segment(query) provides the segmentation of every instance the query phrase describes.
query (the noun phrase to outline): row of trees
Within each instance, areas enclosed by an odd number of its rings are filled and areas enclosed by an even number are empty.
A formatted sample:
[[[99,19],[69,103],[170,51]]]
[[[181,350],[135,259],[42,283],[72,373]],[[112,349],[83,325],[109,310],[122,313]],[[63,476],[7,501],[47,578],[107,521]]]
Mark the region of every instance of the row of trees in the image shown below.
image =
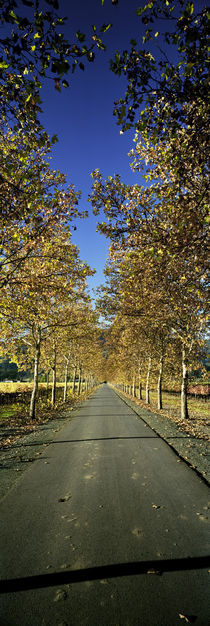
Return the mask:
[[[133,168],[142,183],[128,186],[117,175],[104,182],[98,170],[93,175],[94,181],[92,199],[93,210],[97,214],[104,209],[105,221],[99,224],[99,230],[111,239],[110,257],[106,269],[107,281],[99,300],[99,309],[113,321],[113,336],[120,336],[128,352],[128,335],[132,349],[132,360],[143,354],[148,356],[149,368],[155,352],[160,361],[159,405],[161,405],[161,381],[164,356],[171,350],[182,355],[182,417],[187,415],[186,389],[188,364],[200,352],[206,321],[207,262],[205,252],[207,237],[207,184],[208,124],[207,109],[207,8],[185,0],[178,0],[173,5],[167,0],[153,0],[136,11],[145,29],[142,49],[133,38],[130,49],[116,54],[111,63],[111,70],[118,75],[124,74],[127,84],[125,96],[115,103],[115,113],[123,131],[133,127],[136,131],[135,148],[132,152]],[[78,210],[78,195],[72,185],[67,187],[65,177],[59,172],[51,169],[49,163],[51,143],[39,121],[41,83],[50,74],[57,88],[68,85],[63,77],[70,66],[73,71],[77,64],[83,69],[81,57],[94,60],[93,47],[104,48],[95,30],[89,47],[84,44],[85,37],[79,30],[76,34],[77,44],[67,42],[60,31],[63,21],[57,12],[59,5],[57,0],[46,0],[44,12],[36,0],[20,0],[18,10],[16,0],[9,0],[0,7],[2,24],[6,24],[5,35],[0,40],[1,57],[0,62],[1,121],[0,134],[0,215],[2,235],[0,253],[1,283],[1,340],[4,352],[6,347],[14,354],[18,345],[26,344],[35,364],[34,390],[30,415],[34,417],[39,363],[44,344],[52,341],[52,351],[56,352],[58,328],[60,337],[69,323],[73,330],[80,327],[81,315],[92,316],[84,281],[93,271],[80,260],[77,248],[70,241],[75,218],[84,216]],[[102,33],[110,27],[108,23],[101,28]]]
[[[76,193],[73,185],[67,186],[65,175],[50,167],[51,146],[58,139],[54,135],[51,140],[40,123],[39,116],[42,106],[40,92],[43,82],[50,79],[58,91],[69,86],[64,76],[78,67],[83,70],[85,61],[93,62],[95,48],[105,48],[94,26],[87,42],[84,33],[71,33],[71,42],[64,37],[63,28],[66,19],[60,15],[58,0],[7,0],[0,3],[1,30],[0,43],[0,223],[1,234],[0,255],[0,296],[1,300],[0,323],[0,342],[1,354],[9,356],[25,369],[32,364],[34,371],[34,386],[31,398],[30,417],[34,420],[40,369],[53,372],[52,404],[55,400],[56,372],[58,367],[65,369],[64,399],[66,401],[68,369],[72,366],[74,380],[78,376],[79,392],[82,376],[92,380],[100,363],[100,348],[97,318],[92,311],[86,288],[86,278],[94,273],[89,266],[81,261],[77,247],[71,243],[74,219],[88,215],[77,210],[80,193]],[[105,32],[110,25],[103,25],[100,33]]]
[[[33,360],[34,366],[34,387],[31,399],[30,416],[34,420],[38,385],[38,375],[40,360],[45,343],[45,359],[47,354],[53,371],[53,403],[55,396],[56,372],[56,356],[62,339],[64,355],[71,337],[77,337],[78,353],[82,350],[82,335],[95,335],[97,322],[91,310],[86,287],[86,278],[94,273],[89,266],[81,261],[78,249],[71,241],[74,219],[87,215],[78,211],[78,200],[79,194],[75,192],[73,185],[67,186],[65,177],[58,171],[51,169],[48,160],[50,153],[50,143],[47,139],[44,146],[38,146],[34,139],[34,133],[29,131],[8,129],[2,123],[1,146],[1,211],[0,215],[2,235],[0,253],[1,333],[0,331],[1,354],[11,356],[14,360],[21,361],[21,354],[25,362]],[[77,356],[74,344],[74,358],[81,371],[81,359]],[[87,358],[85,362],[87,368]]]
[[[131,385],[132,371],[134,377],[145,368],[145,358],[149,362],[146,377],[146,401],[149,402],[149,381],[153,361],[159,361],[158,374],[158,408],[163,407],[161,394],[164,360],[172,364],[175,374],[177,358],[181,361],[182,376],[181,393],[181,417],[187,418],[187,385],[189,368],[196,369],[199,355],[202,351],[207,315],[207,271],[208,201],[207,62],[207,9],[196,10],[195,3],[180,1],[172,5],[168,2],[150,2],[138,11],[145,26],[144,46],[142,50],[137,50],[135,41],[132,45],[132,50],[116,56],[113,68],[116,73],[125,73],[128,83],[125,98],[117,103],[116,113],[123,129],[136,127],[135,146],[131,153],[132,169],[144,184],[126,185],[118,176],[110,177],[105,182],[97,169],[93,174],[93,190],[91,199],[94,212],[99,215],[103,207],[105,220],[99,224],[99,230],[111,239],[110,253],[105,273],[107,280],[100,293],[98,305],[101,312],[112,321],[110,366],[115,380]],[[161,18],[166,20],[168,31],[162,30],[162,35],[156,30]],[[159,43],[156,58],[154,54],[156,39]],[[138,391],[141,398],[141,378]]]
[[[79,381],[78,385],[80,390],[81,380],[85,378],[88,384],[99,373],[102,358],[100,336],[96,315],[92,311],[86,287],[86,277],[94,273],[86,263],[82,263],[79,257],[78,249],[70,242],[71,235],[67,224],[64,231],[59,223],[51,232],[49,240],[41,236],[39,243],[34,248],[33,253],[14,271],[13,276],[2,288],[1,331],[1,348],[2,354],[7,354],[26,370],[33,363],[34,373],[34,384],[31,398],[30,417],[34,420],[40,368],[47,373],[51,370],[53,375],[52,394],[52,405],[55,401],[56,381],[56,374],[57,368],[65,374],[64,395],[64,402],[67,396],[67,384],[69,368],[74,369],[73,380],[73,390],[75,386],[76,375]]]

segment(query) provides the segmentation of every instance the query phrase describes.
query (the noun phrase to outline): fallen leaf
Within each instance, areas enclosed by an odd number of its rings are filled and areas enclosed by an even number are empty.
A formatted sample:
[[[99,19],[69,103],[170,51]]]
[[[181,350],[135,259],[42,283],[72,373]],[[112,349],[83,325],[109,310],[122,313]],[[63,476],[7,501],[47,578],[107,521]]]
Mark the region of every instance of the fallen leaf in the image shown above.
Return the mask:
[[[59,602],[57,601],[65,600],[67,597],[67,592],[65,590],[59,589],[58,589],[54,598],[54,602]]]
[[[154,505],[156,504],[152,505],[152,508],[157,509],[161,508],[161,505]]]
[[[152,568],[148,570],[147,569],[147,574],[159,575],[159,577],[162,573],[158,570],[156,570]]]
[[[180,619],[184,619],[186,622],[187,623],[194,623],[196,621],[197,617],[198,616],[192,615],[185,615],[180,613],[179,615]]]
[[[67,501],[71,498],[71,494],[68,494],[62,498],[60,498],[59,497],[58,502],[63,502]]]
[[[137,536],[141,535],[142,533],[141,529],[137,528],[133,529],[135,530],[132,530],[132,534],[133,534]]]

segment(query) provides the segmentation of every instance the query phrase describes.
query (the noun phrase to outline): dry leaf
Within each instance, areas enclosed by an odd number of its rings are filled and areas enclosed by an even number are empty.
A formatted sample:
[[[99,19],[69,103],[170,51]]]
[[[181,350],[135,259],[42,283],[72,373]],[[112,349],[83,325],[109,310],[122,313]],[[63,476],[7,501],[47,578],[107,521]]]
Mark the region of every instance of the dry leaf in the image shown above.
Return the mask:
[[[68,494],[62,498],[60,498],[59,497],[58,502],[63,502],[67,501],[71,498],[71,494]]]
[[[58,589],[54,598],[54,602],[59,602],[57,601],[65,600],[67,597],[67,592],[65,590],[59,589]]]
[[[180,619],[184,619],[186,623],[194,623],[196,621],[197,617],[198,616],[192,615],[185,615],[180,613],[179,615]]]
[[[150,574],[159,575],[160,577],[161,573],[159,570],[156,570],[152,568],[148,570],[147,569],[147,574]]]

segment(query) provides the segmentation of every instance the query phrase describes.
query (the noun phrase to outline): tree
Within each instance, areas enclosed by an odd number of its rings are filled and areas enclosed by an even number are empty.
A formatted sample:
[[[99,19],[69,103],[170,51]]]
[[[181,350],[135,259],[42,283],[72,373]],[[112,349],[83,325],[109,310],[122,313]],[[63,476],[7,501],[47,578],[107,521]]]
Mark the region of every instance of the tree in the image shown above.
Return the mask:
[[[57,227],[51,234],[51,240],[40,244],[39,249],[35,251],[34,256],[27,260],[23,267],[21,266],[15,280],[2,289],[2,312],[3,326],[6,334],[9,324],[14,338],[14,342],[17,346],[19,341],[26,344],[34,361],[34,386],[31,399],[30,415],[31,419],[35,419],[35,408],[38,385],[38,373],[42,342],[48,336],[55,333],[56,329],[65,327],[69,325],[69,320],[66,315],[65,305],[84,301],[86,297],[85,290],[85,277],[93,273],[87,264],[80,261],[77,247],[69,242],[70,232]]]
[[[1,29],[0,46],[0,113],[3,120],[16,125],[15,130],[24,128],[31,132],[42,141],[42,130],[38,117],[41,107],[40,89],[44,80],[51,80],[58,91],[69,86],[65,76],[69,71],[73,72],[78,67],[84,71],[84,61],[92,62],[94,58],[94,48],[105,49],[101,36],[111,25],[102,25],[99,37],[94,26],[88,42],[86,43],[86,36],[78,30],[72,37],[72,42],[67,40],[62,31],[67,18],[59,14],[59,0],[18,0],[0,0]]]
[[[204,133],[206,140],[206,116],[202,123],[202,108],[208,100],[208,13],[207,6],[186,0],[178,0],[173,4],[166,0],[154,0],[137,9],[137,15],[144,27],[144,33],[142,41],[142,47],[138,49],[138,43],[133,38],[130,50],[125,50],[121,53],[117,52],[111,63],[111,70],[116,74],[125,76],[127,83],[125,96],[116,102],[115,114],[118,118],[118,122],[124,130],[131,127],[135,127],[141,132],[146,132],[153,143],[170,138],[175,135],[180,128],[187,128],[194,114],[197,120],[196,127],[192,129],[191,138],[191,145],[198,136],[200,131]],[[198,124],[200,120],[200,129]]]
[[[73,185],[66,187],[66,177],[56,170],[51,169],[47,160],[50,148],[49,141],[43,148],[38,148],[32,134],[21,131],[15,134],[9,130],[9,132],[0,134],[0,150],[2,156],[0,166],[0,209],[1,243],[0,256],[1,278],[0,285],[4,286],[7,282],[16,281],[16,271],[32,256],[43,240],[49,241],[52,233],[60,225],[64,228],[76,217],[85,216],[78,209],[78,202],[79,194],[75,192]]]
[[[166,245],[160,249],[156,249],[155,240],[157,233],[158,225],[151,210],[150,219],[142,221],[142,228],[125,238],[125,232],[121,229],[113,229],[113,243],[110,253],[110,260],[106,268],[107,282],[99,299],[100,312],[113,319],[117,317],[131,319],[141,331],[146,341],[145,353],[148,358],[148,366],[146,392],[146,402],[149,403],[149,382],[152,362],[152,358],[159,361],[158,390],[158,409],[162,408],[162,388],[163,362],[167,345],[175,336],[179,340],[182,357],[182,376],[181,415],[183,419],[188,416],[187,407],[188,362],[197,360],[197,351],[202,342],[206,318],[206,306],[205,302],[206,288],[201,260],[200,271],[194,273],[194,257],[190,254],[172,255]],[[106,200],[108,207],[109,215],[115,209],[110,206],[110,182],[108,182]],[[135,210],[134,198],[136,197],[136,188],[131,195],[130,203],[126,205],[126,214],[130,205]],[[113,222],[109,221],[105,228],[112,232]],[[124,220],[124,205],[120,205]],[[116,200],[112,198],[113,205]],[[156,214],[159,220],[157,209]]]

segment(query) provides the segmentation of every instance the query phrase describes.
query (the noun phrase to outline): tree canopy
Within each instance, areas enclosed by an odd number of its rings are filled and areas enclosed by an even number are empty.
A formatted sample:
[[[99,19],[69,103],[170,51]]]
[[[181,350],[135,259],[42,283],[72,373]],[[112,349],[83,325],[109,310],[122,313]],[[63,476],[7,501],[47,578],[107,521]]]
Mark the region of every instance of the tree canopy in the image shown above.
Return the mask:
[[[180,0],[172,5],[168,0],[155,0],[138,9],[137,14],[145,29],[141,49],[133,39],[130,51],[117,52],[110,66],[116,75],[124,74],[127,84],[125,96],[116,103],[115,113],[123,132],[132,127],[135,132],[135,147],[130,154],[132,161],[131,167],[145,184],[126,185],[117,174],[104,181],[99,169],[93,172],[93,189],[91,199],[94,213],[99,216],[103,208],[105,219],[98,224],[99,231],[111,239],[110,256],[106,269],[107,281],[100,294],[99,308],[117,324],[143,327],[145,352],[149,358],[148,378],[150,373],[155,343],[158,337],[159,349],[164,350],[163,335],[170,337],[170,343],[178,342],[180,359],[182,363],[182,417],[187,417],[187,373],[191,361],[197,357],[206,325],[207,311],[207,263],[206,248],[208,236],[208,130],[207,67],[207,8],[197,8],[196,3]],[[163,367],[163,351],[160,355],[162,373]],[[148,338],[145,347],[145,332]]]
[[[77,67],[83,70],[85,61],[92,62],[95,56],[94,48],[106,49],[100,35],[108,29],[109,25],[102,25],[99,37],[94,26],[90,28],[87,42],[86,35],[79,30],[72,34],[72,41],[68,40],[62,31],[67,19],[59,14],[59,0],[0,0],[0,13],[1,25],[0,48],[0,114],[2,119],[13,125],[14,129],[26,127],[36,133],[42,142],[42,128],[39,121],[39,114],[41,107],[40,89],[44,80],[51,80],[59,92],[62,87],[66,88],[69,84],[66,78],[67,73],[74,72]]]

